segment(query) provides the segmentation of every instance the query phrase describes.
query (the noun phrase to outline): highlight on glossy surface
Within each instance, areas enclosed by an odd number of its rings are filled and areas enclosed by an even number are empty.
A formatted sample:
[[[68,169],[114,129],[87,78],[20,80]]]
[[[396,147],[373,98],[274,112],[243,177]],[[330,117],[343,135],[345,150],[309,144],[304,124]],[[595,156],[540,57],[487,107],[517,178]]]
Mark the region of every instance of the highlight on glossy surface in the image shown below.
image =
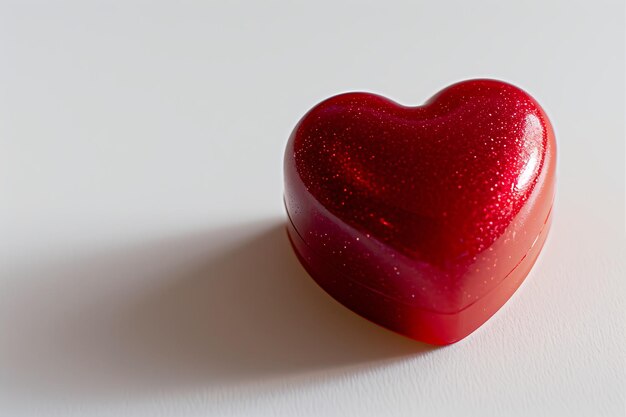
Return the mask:
[[[538,256],[548,231],[554,192],[556,148],[552,126],[537,101],[515,86],[495,80],[471,80],[451,85],[419,107],[405,107],[375,94],[349,93],[329,98],[311,109],[298,123],[289,140],[285,155],[285,203],[289,217],[288,232],[296,253],[312,277],[334,298],[362,316],[409,337],[435,344],[450,344],[468,335],[495,313],[520,285]]]

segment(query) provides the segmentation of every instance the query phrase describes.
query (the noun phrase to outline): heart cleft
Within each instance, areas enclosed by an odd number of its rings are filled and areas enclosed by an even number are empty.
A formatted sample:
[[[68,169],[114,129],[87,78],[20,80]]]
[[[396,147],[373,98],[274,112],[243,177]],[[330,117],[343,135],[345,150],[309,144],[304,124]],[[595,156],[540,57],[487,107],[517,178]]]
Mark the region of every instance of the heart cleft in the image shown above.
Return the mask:
[[[417,340],[440,345],[454,343],[470,334],[492,316],[515,292],[534,264],[548,233],[555,190],[556,147],[553,130],[547,116],[535,100],[517,87],[496,80],[471,80],[449,86],[420,107],[406,107],[371,93],[349,93],[329,98],[311,109],[299,122],[288,141],[285,157],[285,204],[289,219],[287,229],[295,252],[314,280],[340,303],[373,322]]]

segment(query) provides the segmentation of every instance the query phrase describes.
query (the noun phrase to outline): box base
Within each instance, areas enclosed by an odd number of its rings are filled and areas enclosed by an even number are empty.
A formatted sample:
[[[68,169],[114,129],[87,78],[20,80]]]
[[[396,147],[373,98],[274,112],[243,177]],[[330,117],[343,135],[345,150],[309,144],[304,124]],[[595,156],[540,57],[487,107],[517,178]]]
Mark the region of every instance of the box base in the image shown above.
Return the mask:
[[[340,303],[361,316],[381,326],[416,340],[436,345],[446,345],[454,343],[466,337],[478,328],[500,309],[519,287],[533,266],[546,240],[551,221],[550,214],[530,250],[500,284],[484,296],[456,313],[442,313],[406,304],[364,286],[342,272],[340,273],[319,255],[311,250],[289,220],[287,224],[287,233],[297,256],[307,271],[320,287]]]

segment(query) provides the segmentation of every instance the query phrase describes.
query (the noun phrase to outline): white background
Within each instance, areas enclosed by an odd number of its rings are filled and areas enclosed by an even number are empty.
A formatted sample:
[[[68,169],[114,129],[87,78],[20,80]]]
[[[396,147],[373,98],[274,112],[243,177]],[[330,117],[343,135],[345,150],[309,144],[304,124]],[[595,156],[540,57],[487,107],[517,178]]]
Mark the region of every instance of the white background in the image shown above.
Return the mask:
[[[129,416],[297,416],[467,415],[486,416],[617,416],[625,413],[624,312],[626,253],[624,234],[624,1],[440,2],[322,4],[203,2],[0,2],[0,415]],[[390,333],[352,314],[320,290],[298,264],[283,233],[282,150],[294,124],[306,110],[325,97],[348,90],[371,90],[406,104],[418,104],[451,82],[474,77],[493,77],[516,83],[540,100],[555,125],[559,147],[558,196],[552,232],[541,258],[521,289],[494,318],[465,340],[447,348],[432,348]]]

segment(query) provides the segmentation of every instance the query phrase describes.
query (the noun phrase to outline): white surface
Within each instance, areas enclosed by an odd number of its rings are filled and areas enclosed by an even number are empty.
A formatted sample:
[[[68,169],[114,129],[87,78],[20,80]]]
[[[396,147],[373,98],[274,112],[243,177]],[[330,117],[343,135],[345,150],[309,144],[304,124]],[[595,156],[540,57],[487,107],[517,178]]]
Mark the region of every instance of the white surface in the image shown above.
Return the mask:
[[[373,5],[308,4],[221,5],[204,2],[80,2],[1,2],[0,20],[0,415],[219,416],[223,415],[334,416],[429,415],[624,416],[624,308],[626,257],[624,231],[624,5],[622,1],[488,3]],[[555,124],[559,146],[559,190],[553,229],[544,253],[523,287],[494,318],[462,343],[435,350],[376,327],[339,306],[314,285],[296,261],[282,231],[282,152],[291,128],[308,108],[329,95],[348,90],[371,90],[407,104],[418,104],[453,81],[476,77],[497,77],[524,87],[543,104]]]

